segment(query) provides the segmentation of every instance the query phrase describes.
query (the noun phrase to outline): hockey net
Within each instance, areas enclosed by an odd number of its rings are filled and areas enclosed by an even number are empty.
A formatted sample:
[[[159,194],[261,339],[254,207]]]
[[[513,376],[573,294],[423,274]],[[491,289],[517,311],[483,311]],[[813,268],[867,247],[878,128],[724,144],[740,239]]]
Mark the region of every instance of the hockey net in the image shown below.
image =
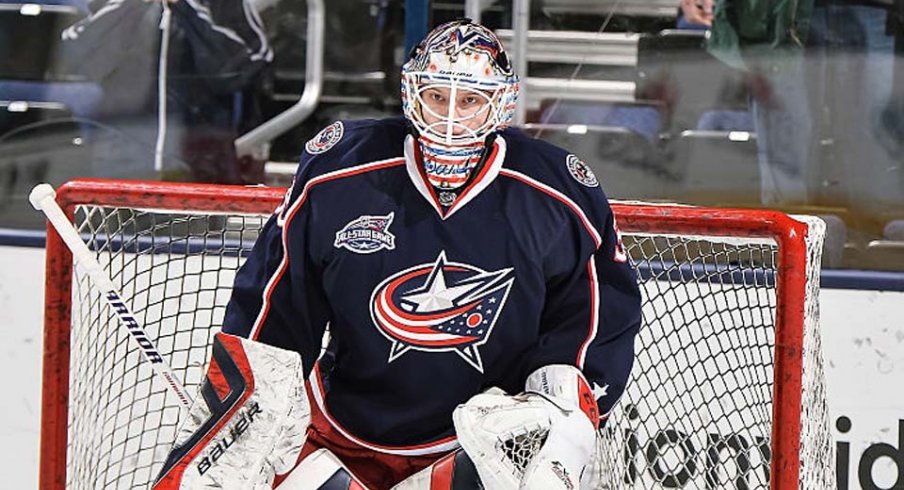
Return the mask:
[[[593,469],[594,488],[786,489],[834,488],[834,447],[830,436],[818,322],[819,263],[824,226],[817,218],[792,219],[781,213],[749,210],[723,210],[619,202],[613,206],[644,295],[644,323],[636,345],[636,361],[629,387],[602,433]],[[282,189],[84,180],[63,185],[57,197],[167,361],[191,392],[203,379],[211,337],[221,326],[233,279],[268,216],[283,199]],[[181,417],[179,402],[151,372],[97,289],[73,265],[67,249],[52,231],[48,233],[42,436],[41,488],[148,488],[165,458]],[[510,452],[523,460],[527,449],[515,441]]]

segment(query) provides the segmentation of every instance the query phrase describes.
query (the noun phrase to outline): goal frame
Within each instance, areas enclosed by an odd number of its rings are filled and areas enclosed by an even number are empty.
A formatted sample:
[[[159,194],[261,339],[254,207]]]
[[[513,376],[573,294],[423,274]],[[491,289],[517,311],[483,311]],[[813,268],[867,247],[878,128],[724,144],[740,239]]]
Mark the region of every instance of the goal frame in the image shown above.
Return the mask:
[[[770,210],[706,208],[679,205],[612,202],[612,208],[622,231],[635,233],[696,234],[707,232],[723,236],[772,239],[778,244],[778,266],[782,272],[776,277],[776,297],[786,299],[776,303],[774,369],[771,440],[770,485],[773,490],[799,489],[803,350],[804,342],[805,299],[807,284],[807,225],[779,212]],[[47,229],[42,398],[40,442],[39,486],[43,489],[65,489],[67,476],[67,456],[72,285],[73,265],[71,253],[53,227]],[[94,179],[77,179],[60,186],[56,200],[71,221],[77,205],[143,208],[174,211],[183,210],[215,213],[270,214],[282,201],[286,189],[277,188]]]

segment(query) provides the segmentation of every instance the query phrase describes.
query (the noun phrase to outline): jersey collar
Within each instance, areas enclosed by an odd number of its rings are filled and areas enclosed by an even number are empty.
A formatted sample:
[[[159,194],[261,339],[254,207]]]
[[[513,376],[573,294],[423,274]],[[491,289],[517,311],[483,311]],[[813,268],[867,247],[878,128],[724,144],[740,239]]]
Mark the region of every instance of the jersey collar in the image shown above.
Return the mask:
[[[479,171],[478,175],[461,191],[453,205],[444,211],[437,196],[434,188],[428,181],[422,166],[418,164],[416,140],[412,135],[406,135],[404,150],[405,161],[409,177],[417,190],[437,212],[441,219],[445,220],[463,207],[492,183],[498,175],[505,159],[506,143],[501,134],[495,138],[487,160]]]

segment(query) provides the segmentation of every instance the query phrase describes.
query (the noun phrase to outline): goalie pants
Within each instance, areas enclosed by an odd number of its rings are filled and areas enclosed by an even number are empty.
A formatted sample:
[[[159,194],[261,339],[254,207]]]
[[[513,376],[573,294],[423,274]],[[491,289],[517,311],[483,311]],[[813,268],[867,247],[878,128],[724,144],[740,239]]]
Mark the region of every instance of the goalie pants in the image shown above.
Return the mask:
[[[403,456],[381,453],[365,447],[349,439],[336,430],[329,422],[316,404],[311,403],[311,422],[307,430],[307,438],[298,460],[300,462],[317,449],[326,448],[338,457],[357,478],[370,490],[387,490],[411,475],[430,465],[447,453],[441,453],[419,456]]]

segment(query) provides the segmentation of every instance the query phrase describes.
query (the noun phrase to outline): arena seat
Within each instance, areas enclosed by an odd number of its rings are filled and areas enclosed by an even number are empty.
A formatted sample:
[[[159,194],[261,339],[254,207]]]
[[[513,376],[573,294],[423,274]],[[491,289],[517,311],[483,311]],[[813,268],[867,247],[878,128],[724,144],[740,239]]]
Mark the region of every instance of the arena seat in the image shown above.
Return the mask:
[[[900,241],[904,242],[904,219],[895,219],[886,223],[883,229],[883,239],[889,240]]]
[[[27,2],[7,3],[0,3],[0,80],[61,81],[68,81],[72,79],[57,70],[56,58],[59,54],[60,42],[61,31],[84,17],[85,13],[79,6],[67,4],[40,4],[40,2]]]
[[[103,98],[103,90],[98,84],[91,82],[46,82],[26,80],[0,80],[0,99],[8,101],[22,101],[31,103],[35,107],[40,107],[36,103],[59,104],[64,106],[74,117],[89,118],[95,114]]]
[[[716,131],[740,131],[755,132],[755,127],[751,111],[744,110],[718,109],[720,110],[708,110],[703,112],[697,122],[695,129],[699,130]]]
[[[48,2],[26,3],[0,3],[0,100],[12,102],[23,101],[45,115],[59,104],[76,117],[91,117],[101,101],[103,94],[100,86],[60,70],[58,60],[61,55],[60,32],[84,17],[87,7],[86,3],[66,0],[52,0]],[[21,118],[14,115],[7,118],[0,136],[8,130],[10,122]],[[14,103],[11,107],[23,107]]]
[[[873,240],[868,243],[866,249],[861,256],[865,266],[877,270],[900,271],[904,271],[904,240]]]
[[[33,186],[42,182],[61,183],[72,178],[85,175],[92,164],[92,150],[85,140],[82,126],[74,121],[72,112],[63,104],[48,102],[26,103],[22,101],[0,101],[0,220],[8,226],[21,226],[29,228],[37,228],[43,225],[44,218],[33,212],[26,197]]]
[[[637,82],[637,97],[643,99],[662,99],[669,104],[670,114],[668,131],[676,135],[686,129],[711,130],[753,130],[753,121],[747,109],[748,101],[748,91],[744,74],[723,64],[711,56],[706,49],[706,32],[697,30],[668,29],[652,34],[644,34],[638,41]]]
[[[540,114],[540,122],[546,124],[583,124],[595,126],[620,127],[628,129],[642,136],[652,143],[657,142],[662,126],[662,118],[660,108],[656,105],[642,102],[634,103],[579,103],[571,101],[561,101],[556,103],[546,104]]]
[[[695,204],[713,205],[730,203],[733,205],[756,204],[760,203],[760,183],[755,136],[748,132],[685,130],[672,143],[676,171],[681,175],[681,192],[686,200]]]
[[[581,124],[539,124],[531,123],[521,128],[529,134],[569,150],[590,166],[611,198],[626,199],[669,199],[678,183],[678,178],[666,164],[657,146],[638,133],[622,127],[585,125]]]
[[[823,245],[822,268],[840,268],[844,261],[845,250],[847,243],[847,227],[844,221],[840,216],[833,214],[819,214],[818,217],[822,219],[826,224],[826,235]]]

